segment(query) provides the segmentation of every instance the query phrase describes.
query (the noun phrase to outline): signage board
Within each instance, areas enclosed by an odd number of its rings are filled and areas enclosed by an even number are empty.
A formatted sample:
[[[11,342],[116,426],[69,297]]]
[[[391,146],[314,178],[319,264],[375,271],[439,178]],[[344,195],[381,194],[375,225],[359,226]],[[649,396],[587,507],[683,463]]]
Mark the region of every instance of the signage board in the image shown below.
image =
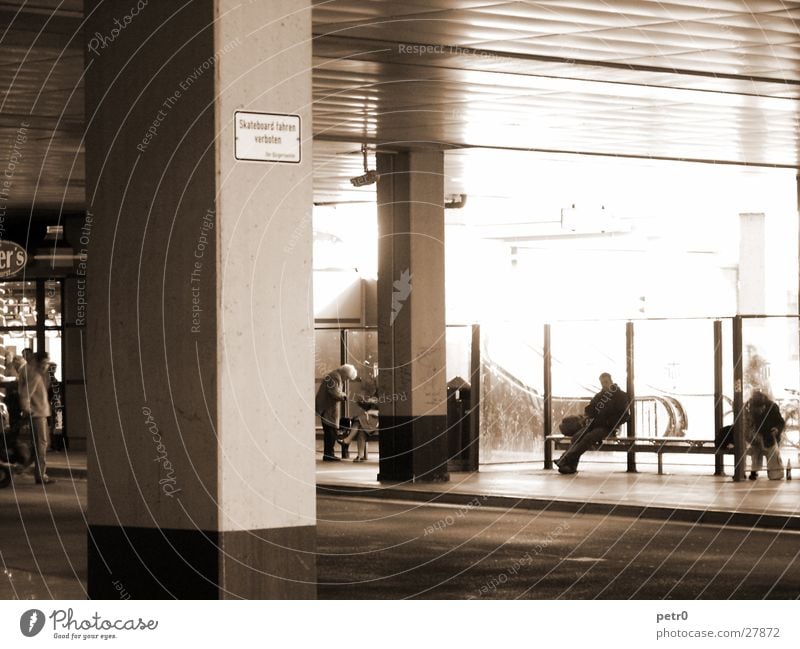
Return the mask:
[[[301,159],[301,121],[299,115],[276,114],[234,111],[235,133],[235,156],[236,160],[280,163],[299,163]]]
[[[5,240],[0,240],[0,278],[6,278],[14,276],[24,268],[27,262],[27,254],[25,249],[21,246],[11,241]]]

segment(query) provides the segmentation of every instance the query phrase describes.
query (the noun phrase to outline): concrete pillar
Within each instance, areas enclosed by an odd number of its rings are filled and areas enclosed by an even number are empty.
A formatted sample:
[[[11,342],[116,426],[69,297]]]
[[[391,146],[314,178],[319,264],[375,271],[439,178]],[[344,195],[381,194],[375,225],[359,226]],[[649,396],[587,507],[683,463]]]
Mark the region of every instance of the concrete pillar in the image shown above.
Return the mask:
[[[797,292],[795,296],[795,301],[797,306],[798,314],[800,316],[800,175],[796,175],[796,220],[795,218],[797,229],[798,245],[797,249],[798,251],[798,264],[797,269],[798,273],[797,280]]]
[[[379,154],[378,159],[379,276],[378,282],[379,384],[383,398],[380,407],[380,472],[378,478],[383,481],[428,480],[448,480],[447,465],[445,351],[444,224],[443,152],[411,152],[393,155]]]
[[[86,4],[86,120],[87,204],[94,217],[88,249],[87,386],[92,441],[89,453],[89,595],[94,598],[116,598],[121,588],[135,598],[306,598],[315,596],[315,486],[313,396],[313,324],[311,310],[311,0],[240,1],[199,0],[186,4],[89,0]],[[236,110],[301,116],[302,157],[298,163],[243,162],[234,158],[234,114]]]
[[[761,213],[741,213],[740,218],[740,243],[738,289],[738,313],[743,315],[752,314],[762,314],[766,312],[766,244],[765,215]]]

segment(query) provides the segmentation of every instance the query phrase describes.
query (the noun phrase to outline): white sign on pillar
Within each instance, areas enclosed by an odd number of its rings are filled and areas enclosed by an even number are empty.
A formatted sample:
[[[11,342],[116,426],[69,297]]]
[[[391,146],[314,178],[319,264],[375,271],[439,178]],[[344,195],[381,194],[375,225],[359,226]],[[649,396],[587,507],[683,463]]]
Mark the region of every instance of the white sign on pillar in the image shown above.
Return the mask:
[[[299,163],[301,159],[301,121],[299,115],[276,114],[236,111],[234,115],[235,129],[235,156],[236,160],[266,162]]]

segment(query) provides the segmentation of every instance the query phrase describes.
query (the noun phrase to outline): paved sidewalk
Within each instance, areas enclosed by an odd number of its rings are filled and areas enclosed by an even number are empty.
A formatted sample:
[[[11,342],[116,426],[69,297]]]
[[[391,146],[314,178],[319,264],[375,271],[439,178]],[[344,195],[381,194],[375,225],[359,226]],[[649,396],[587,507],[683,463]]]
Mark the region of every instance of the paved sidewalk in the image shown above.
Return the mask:
[[[60,478],[87,479],[87,455],[85,451],[60,451],[62,452],[49,451],[47,454],[47,472],[51,477]]]
[[[763,473],[756,481],[733,482],[730,476],[713,477],[711,465],[674,463],[666,468],[672,472],[659,476],[653,465],[640,461],[640,473],[628,474],[623,463],[607,460],[607,455],[589,456],[578,474],[567,476],[543,469],[541,463],[486,465],[477,473],[453,473],[448,483],[379,483],[377,453],[372,451],[370,460],[360,465],[347,460],[339,463],[317,463],[317,480],[319,493],[344,493],[376,498],[389,498],[463,505],[478,496],[500,507],[560,511],[573,511],[776,529],[800,530],[800,465],[795,468],[797,475],[795,480],[769,481]],[[52,453],[48,454],[48,472],[55,477],[86,479],[86,453]]]
[[[378,483],[377,478],[378,463],[376,459],[360,464],[345,461],[340,463],[318,463],[317,477],[319,493],[343,493],[354,495],[463,505],[480,496],[482,504],[510,508],[593,513],[800,531],[800,480],[769,481],[763,474],[757,481],[733,482],[730,476],[712,476],[706,466],[676,466],[672,474],[658,475],[653,467],[642,466],[639,473],[627,474],[624,464],[605,462],[584,462],[578,474],[566,476],[541,468],[541,463],[486,466],[477,473],[453,473],[448,483]]]

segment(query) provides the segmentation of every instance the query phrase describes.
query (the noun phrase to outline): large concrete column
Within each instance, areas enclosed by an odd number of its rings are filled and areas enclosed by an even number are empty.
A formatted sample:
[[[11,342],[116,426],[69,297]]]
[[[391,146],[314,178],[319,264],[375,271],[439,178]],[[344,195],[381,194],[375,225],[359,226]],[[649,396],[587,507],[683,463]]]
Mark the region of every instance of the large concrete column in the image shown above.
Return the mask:
[[[413,480],[447,480],[446,395],[445,352],[444,221],[443,152],[412,152],[378,156],[379,275],[378,285],[379,383],[383,398],[380,407],[380,481]]]
[[[761,213],[740,213],[740,242],[738,288],[738,314],[762,314],[766,312],[766,236],[765,215]]]
[[[310,302],[311,268],[311,0],[153,2],[88,0],[86,4],[87,203],[94,217],[88,254],[87,385],[92,441],[89,454],[89,593],[94,598],[117,597],[122,588],[134,598],[315,597],[315,499],[313,393],[313,325]],[[300,163],[241,162],[234,159],[234,110],[300,115],[303,143]]]

